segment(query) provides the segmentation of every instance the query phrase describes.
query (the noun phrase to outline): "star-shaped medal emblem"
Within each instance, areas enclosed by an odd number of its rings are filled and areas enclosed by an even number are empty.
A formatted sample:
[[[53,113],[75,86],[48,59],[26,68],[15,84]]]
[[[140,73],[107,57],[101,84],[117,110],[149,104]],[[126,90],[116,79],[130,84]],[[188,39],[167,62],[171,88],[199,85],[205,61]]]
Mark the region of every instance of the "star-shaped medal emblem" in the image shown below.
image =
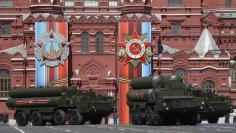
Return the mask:
[[[151,43],[146,41],[147,36],[148,35],[144,34],[140,36],[139,36],[137,32],[135,32],[130,36],[125,34],[124,37],[124,41],[121,45],[122,49],[121,49],[119,54],[120,58],[120,59],[125,60],[124,61],[126,64],[130,62],[135,67],[141,62],[145,64],[146,64],[146,59],[151,57],[149,56],[153,54],[152,53],[150,54],[151,51],[146,49],[150,49]],[[149,58],[148,62],[150,60]]]

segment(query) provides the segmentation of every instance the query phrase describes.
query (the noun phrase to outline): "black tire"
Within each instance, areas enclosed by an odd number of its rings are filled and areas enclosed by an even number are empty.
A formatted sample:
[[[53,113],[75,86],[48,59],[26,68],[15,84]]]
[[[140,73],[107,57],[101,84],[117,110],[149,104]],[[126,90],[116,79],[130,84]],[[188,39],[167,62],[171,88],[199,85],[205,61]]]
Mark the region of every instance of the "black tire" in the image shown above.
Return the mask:
[[[145,112],[146,116],[146,125],[153,125],[153,112],[151,107],[147,107]]]
[[[43,122],[42,115],[40,114],[41,113],[37,111],[33,111],[30,116],[31,121],[33,126],[43,126],[47,123],[44,121]]]
[[[162,119],[164,119],[163,124],[166,125],[176,125],[177,121],[176,117],[172,116],[166,116]]]
[[[212,123],[210,124],[214,123],[218,123],[219,118],[217,117],[210,117],[208,118],[207,119],[208,123]]]
[[[180,126],[181,125],[187,125],[188,121],[185,117],[183,117],[179,119]]]
[[[137,125],[137,119],[135,109],[135,107],[132,107],[130,110],[131,122],[133,125]]]
[[[26,126],[28,123],[28,119],[24,112],[16,112],[15,117],[16,122],[18,126]]]
[[[72,109],[70,115],[69,119],[70,117],[69,123],[73,125],[79,125],[83,124],[83,116],[79,113],[77,109],[73,109],[73,111]]]
[[[145,109],[144,111],[142,110],[138,107],[137,106],[135,113],[136,111],[136,116],[135,116],[137,121],[137,125],[145,125],[146,123],[146,119],[142,117],[142,114],[145,113]]]
[[[102,120],[102,117],[98,116],[96,117],[92,117],[94,118],[89,121],[93,124],[101,124]]]
[[[197,117],[197,123],[201,123],[202,121],[201,113],[200,115],[198,112]]]
[[[66,121],[66,115],[64,111],[62,110],[57,110],[54,112],[53,121],[52,123],[56,125],[64,125]]]
[[[153,124],[157,126],[158,125],[159,126],[164,124],[163,117],[160,113],[154,111],[153,114],[154,121],[153,119]]]
[[[196,114],[192,114],[188,119],[188,124],[192,125],[196,125],[198,122],[198,115]]]

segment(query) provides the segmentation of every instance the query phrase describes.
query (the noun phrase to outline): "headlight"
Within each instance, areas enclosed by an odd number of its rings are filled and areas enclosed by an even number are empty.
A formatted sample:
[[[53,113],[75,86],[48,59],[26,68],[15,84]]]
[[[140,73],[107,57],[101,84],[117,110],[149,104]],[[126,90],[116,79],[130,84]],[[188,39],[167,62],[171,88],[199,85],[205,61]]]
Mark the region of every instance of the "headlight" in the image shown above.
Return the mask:
[[[202,100],[202,105],[205,104],[204,100],[203,102]]]
[[[164,101],[163,106],[167,106],[167,105]]]
[[[212,110],[213,110],[213,106],[208,107]]]

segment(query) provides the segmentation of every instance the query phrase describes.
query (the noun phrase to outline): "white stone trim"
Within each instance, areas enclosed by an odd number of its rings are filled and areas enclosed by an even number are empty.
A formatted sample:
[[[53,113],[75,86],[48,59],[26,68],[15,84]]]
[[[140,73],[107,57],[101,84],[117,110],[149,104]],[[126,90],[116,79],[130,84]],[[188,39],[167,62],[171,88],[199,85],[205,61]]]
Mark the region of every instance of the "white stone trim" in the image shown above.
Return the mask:
[[[27,60],[35,60],[35,57],[27,57]]]
[[[229,68],[219,68],[211,66],[204,66],[206,67],[198,68],[190,68],[190,70],[203,70],[209,68],[211,68],[217,70],[229,70]]]
[[[220,8],[216,9],[207,9],[207,12],[215,11],[226,12],[236,12],[236,10],[234,9],[227,9],[223,8]]]
[[[17,68],[13,69],[13,71],[23,71],[26,69],[23,68]],[[35,71],[37,69],[33,68],[25,68],[27,69],[26,70],[31,71]]]
[[[160,58],[162,60],[173,60],[173,58]],[[157,57],[153,57],[153,60],[158,60],[160,59]]]
[[[30,6],[30,7],[34,7],[38,6],[42,7],[46,6],[50,6],[53,7],[51,6],[56,7],[64,7],[59,5],[46,4],[36,4],[38,5],[35,4]]]
[[[23,61],[25,59],[23,58],[11,58],[11,61]],[[25,58],[28,60],[35,60],[35,57],[27,57],[29,58]]]
[[[13,69],[13,71],[24,71],[24,69],[22,68],[16,68],[18,69]]]
[[[24,32],[35,32],[35,30],[24,30]]]
[[[0,18],[0,20],[16,20],[18,18]]]
[[[162,30],[153,29],[150,31],[155,32],[160,32]]]
[[[11,61],[23,61],[25,59],[23,58],[11,58]]]
[[[191,7],[187,6],[173,7],[168,6],[164,7],[152,7],[155,9],[161,9],[165,8],[170,9],[183,9],[187,8],[196,9],[201,9],[203,7]]]
[[[79,35],[83,33],[73,32],[72,35]],[[103,33],[106,35],[114,35],[116,33]],[[94,35],[97,33],[90,33],[89,31],[89,34]]]
[[[155,70],[165,70],[172,71],[174,69],[170,68],[152,68]]]
[[[0,100],[8,100],[10,98],[4,97],[0,97]]]
[[[202,16],[204,14],[162,14],[160,15],[173,16],[184,16],[188,15],[193,16]]]
[[[106,13],[96,12],[98,11],[90,12],[81,12],[83,13],[71,12],[65,11],[64,14],[65,16],[76,15],[119,15],[120,17],[121,13],[122,12],[116,12]]]
[[[70,79],[71,81],[76,80],[82,80],[79,78],[72,78]]]
[[[33,71],[37,70],[34,68],[26,68],[26,70]]]
[[[230,58],[190,58],[187,60],[230,60]]]

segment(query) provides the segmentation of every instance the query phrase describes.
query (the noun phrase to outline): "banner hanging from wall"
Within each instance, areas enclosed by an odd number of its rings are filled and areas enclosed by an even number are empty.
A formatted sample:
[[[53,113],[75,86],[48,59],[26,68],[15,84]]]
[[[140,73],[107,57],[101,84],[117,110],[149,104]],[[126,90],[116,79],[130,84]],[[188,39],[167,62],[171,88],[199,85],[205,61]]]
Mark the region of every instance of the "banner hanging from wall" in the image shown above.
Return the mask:
[[[120,77],[126,79],[132,79],[138,77],[150,76],[152,73],[151,60],[153,53],[152,55],[151,44],[151,22],[119,22],[119,28],[118,26],[119,34],[119,42],[121,43],[121,47],[119,53],[118,53],[120,61],[121,61],[120,66]],[[129,87],[129,84],[121,82],[120,86],[119,97],[120,102],[119,103],[119,109],[120,123],[123,124],[128,124],[129,122],[129,114],[128,107],[126,103],[126,95],[128,91]]]
[[[69,47],[70,43],[68,41],[68,23],[66,22],[36,22],[35,25],[35,54],[36,60],[35,58],[36,76],[36,87],[41,87],[50,85],[61,86],[68,86],[68,65]]]

